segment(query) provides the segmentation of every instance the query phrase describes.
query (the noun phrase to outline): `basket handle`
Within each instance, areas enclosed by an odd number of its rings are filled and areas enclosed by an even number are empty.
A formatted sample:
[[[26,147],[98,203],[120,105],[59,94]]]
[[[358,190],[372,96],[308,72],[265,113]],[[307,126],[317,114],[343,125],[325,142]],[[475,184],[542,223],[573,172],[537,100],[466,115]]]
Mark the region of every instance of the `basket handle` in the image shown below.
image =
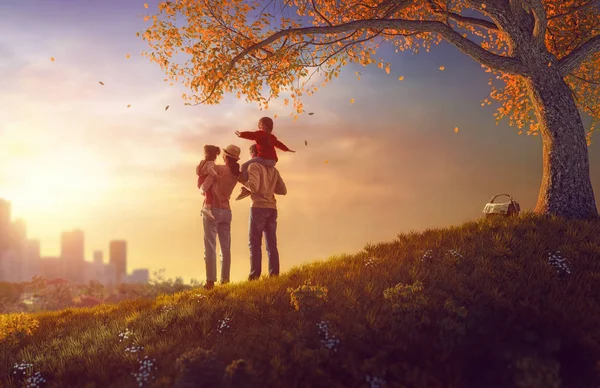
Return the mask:
[[[490,203],[494,203],[494,201],[497,197],[501,196],[505,196],[509,197],[511,201],[515,201],[514,200],[509,194],[497,194],[499,195],[495,195],[490,201]]]

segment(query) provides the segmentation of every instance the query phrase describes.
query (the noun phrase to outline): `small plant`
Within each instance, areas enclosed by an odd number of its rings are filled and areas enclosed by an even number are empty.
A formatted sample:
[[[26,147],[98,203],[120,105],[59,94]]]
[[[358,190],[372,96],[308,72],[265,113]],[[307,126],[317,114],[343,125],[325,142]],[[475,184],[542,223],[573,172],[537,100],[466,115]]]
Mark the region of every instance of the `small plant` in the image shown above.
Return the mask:
[[[420,281],[417,281],[412,284],[404,284],[400,283],[393,287],[384,290],[384,298],[388,301],[395,316],[397,318],[401,321],[412,321],[416,324],[423,323],[429,323],[429,319],[423,310],[428,301],[426,297],[423,293],[424,288]]]
[[[336,351],[340,341],[336,336],[330,334],[328,325],[330,325],[325,321],[320,321],[317,325],[321,339],[321,344],[326,348],[333,351]]]
[[[19,381],[23,382],[25,387],[30,388],[37,388],[42,386],[46,381],[42,375],[40,371],[33,373],[33,364],[27,363],[24,360],[20,363],[16,363],[13,367],[13,374],[15,378]]]
[[[119,342],[125,342],[130,340],[133,333],[128,329],[127,327],[125,331],[120,333],[119,336]]]
[[[328,291],[326,287],[312,285],[310,280],[306,280],[305,284],[295,289],[289,288],[287,290],[290,295],[291,300],[290,302],[294,309],[298,311],[299,310],[308,313],[312,313],[319,310],[327,301],[327,295]]]
[[[217,329],[217,332],[220,334],[224,333],[226,330],[230,329],[230,327],[229,323],[231,320],[231,318],[227,317],[225,317],[225,318],[219,321],[219,325]]]
[[[386,385],[386,381],[385,380],[381,378],[368,375],[367,374],[365,379],[367,383],[368,383],[370,388],[381,388],[385,386]]]
[[[163,305],[161,309],[161,313],[165,313],[165,314],[170,312],[174,310],[175,306],[173,305]]]
[[[0,314],[0,344],[4,341],[9,341],[13,343],[17,343],[26,336],[32,336],[39,326],[39,321],[24,313],[15,313],[11,314]]]
[[[364,262],[365,262],[364,266],[366,267],[370,267],[374,266],[377,262],[378,261],[377,258],[370,256],[371,257],[367,257]]]
[[[433,259],[433,251],[431,250],[425,250],[421,251],[422,255],[420,260],[423,262]]]
[[[562,275],[569,275],[571,272],[566,260],[561,254],[560,251],[553,252],[548,252],[548,263],[556,270],[557,274]]]
[[[154,359],[150,360],[148,356],[143,357],[145,358],[139,360],[139,367],[137,372],[132,373],[132,375],[136,380],[139,387],[143,387],[147,383],[156,378],[153,376],[153,372],[157,370],[157,368],[155,365],[156,360]]]
[[[144,350],[144,347],[142,346],[130,346],[125,349],[125,352],[136,353],[138,353]]]

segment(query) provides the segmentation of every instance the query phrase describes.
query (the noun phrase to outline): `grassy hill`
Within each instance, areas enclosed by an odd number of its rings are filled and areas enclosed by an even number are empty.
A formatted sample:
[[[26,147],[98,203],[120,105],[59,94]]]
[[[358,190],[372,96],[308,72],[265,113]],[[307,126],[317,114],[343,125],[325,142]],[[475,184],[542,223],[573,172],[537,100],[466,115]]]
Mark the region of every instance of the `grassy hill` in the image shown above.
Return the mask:
[[[119,387],[123,386],[188,387],[528,387],[600,387],[600,221],[568,221],[525,214],[517,219],[481,220],[456,227],[400,235],[395,241],[367,246],[364,251],[298,267],[277,278],[217,287],[210,291],[197,289],[152,300],[125,301],[119,304],[28,315],[5,315],[0,317],[0,380],[8,387],[20,386],[25,379],[45,378],[40,387]]]

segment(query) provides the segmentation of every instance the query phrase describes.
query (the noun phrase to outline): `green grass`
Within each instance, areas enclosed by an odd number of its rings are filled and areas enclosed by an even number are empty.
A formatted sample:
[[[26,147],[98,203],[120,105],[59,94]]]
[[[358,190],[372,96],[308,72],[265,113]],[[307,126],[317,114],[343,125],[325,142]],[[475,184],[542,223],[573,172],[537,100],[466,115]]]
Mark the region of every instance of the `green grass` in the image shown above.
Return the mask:
[[[385,380],[385,387],[600,387],[600,221],[568,221],[525,214],[515,219],[481,220],[454,227],[400,235],[395,241],[368,246],[362,252],[296,267],[278,278],[221,286],[209,292],[198,289],[151,300],[138,300],[86,309],[74,309],[20,316],[20,326],[13,322],[18,316],[4,316],[0,322],[0,380],[8,387],[21,386],[12,366],[23,361],[33,365],[26,373],[40,372],[50,387],[113,387],[138,386],[132,373],[137,371],[144,357],[155,361],[150,375],[156,378],[148,387],[378,387],[377,382],[369,383],[367,377]],[[548,253],[557,251],[566,258],[571,273],[562,275],[548,262]],[[145,347],[138,354],[124,351],[129,345]],[[328,326],[328,339],[317,325],[323,320]],[[120,343],[119,334],[128,329],[132,335]],[[219,331],[223,318],[229,318],[228,326]]]

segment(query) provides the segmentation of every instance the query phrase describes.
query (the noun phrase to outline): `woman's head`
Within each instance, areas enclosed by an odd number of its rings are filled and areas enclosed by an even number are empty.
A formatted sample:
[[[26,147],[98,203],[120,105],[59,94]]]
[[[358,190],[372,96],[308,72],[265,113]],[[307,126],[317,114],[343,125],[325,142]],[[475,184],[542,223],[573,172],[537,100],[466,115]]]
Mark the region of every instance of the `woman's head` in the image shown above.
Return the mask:
[[[270,133],[272,132],[274,125],[273,120],[269,117],[261,117],[263,118],[259,119],[258,126],[259,130],[264,131]]]
[[[220,153],[220,148],[216,146],[212,145],[205,145],[204,148],[204,154],[205,160],[211,161],[215,161],[217,157]]]
[[[237,177],[240,173],[240,167],[238,162],[240,153],[241,152],[240,148],[234,145],[228,145],[224,150],[223,155],[223,159],[225,163],[229,167],[232,174]]]

